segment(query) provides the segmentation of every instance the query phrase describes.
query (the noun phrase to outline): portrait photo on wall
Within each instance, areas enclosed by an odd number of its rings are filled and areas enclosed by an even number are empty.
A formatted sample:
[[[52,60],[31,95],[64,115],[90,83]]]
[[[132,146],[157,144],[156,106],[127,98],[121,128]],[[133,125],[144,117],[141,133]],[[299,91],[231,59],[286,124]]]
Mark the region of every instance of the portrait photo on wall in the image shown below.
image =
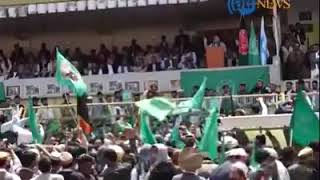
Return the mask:
[[[7,86],[6,91],[6,96],[15,96],[19,95],[20,97],[20,86]]]
[[[109,84],[109,91],[115,91],[122,88],[122,83],[118,81],[110,81]]]
[[[134,81],[132,82],[125,82],[125,89],[130,91],[133,92],[139,92],[140,90],[140,86],[139,88],[140,84],[138,81]]]
[[[39,95],[40,91],[40,90],[39,86],[32,85],[29,85],[25,86],[25,88],[26,96],[37,95]]]
[[[144,90],[145,90],[149,89],[150,85],[154,84],[158,86],[159,89],[159,84],[157,80],[147,80],[149,81],[144,81]]]
[[[95,93],[104,91],[103,90],[103,84],[102,83],[94,82],[92,83],[90,83],[90,93]]]
[[[51,95],[55,94],[59,94],[60,92],[60,87],[55,84],[48,84],[47,87],[47,94]]]

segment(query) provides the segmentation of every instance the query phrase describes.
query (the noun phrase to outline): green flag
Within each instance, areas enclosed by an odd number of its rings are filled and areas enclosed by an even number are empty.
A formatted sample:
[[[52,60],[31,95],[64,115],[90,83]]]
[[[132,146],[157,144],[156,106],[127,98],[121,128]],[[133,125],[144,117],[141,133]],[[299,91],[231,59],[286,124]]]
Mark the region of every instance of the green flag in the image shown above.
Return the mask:
[[[55,77],[59,85],[64,86],[65,86],[69,89],[79,97],[84,96],[87,92],[87,87],[78,71],[62,54],[57,50],[56,55],[56,70]]]
[[[177,107],[172,113],[174,115],[186,113],[193,109],[201,109],[205,93],[206,84],[207,80],[207,76],[206,78],[205,76],[202,82],[200,87],[194,96],[189,100],[183,101],[178,104]]]
[[[151,130],[149,126],[149,121],[148,114],[146,112],[142,111],[140,111],[140,136],[143,143],[144,144],[151,144],[151,145],[156,143],[155,137]]]
[[[251,22],[250,36],[249,43],[249,54],[248,52],[249,56],[248,57],[249,65],[260,65],[261,62],[259,58],[259,52],[256,39],[256,35],[253,22]]]
[[[147,113],[160,121],[164,120],[175,108],[175,104],[169,101],[168,99],[159,97],[157,97],[150,99],[146,99],[139,101],[135,103],[140,109],[141,110],[147,112]]]
[[[29,97],[28,102],[28,122],[29,128],[32,134],[33,142],[36,143],[41,144],[42,142],[42,138],[40,132],[39,124],[38,124],[35,112],[33,108],[33,105],[31,97]]]
[[[302,91],[298,91],[295,101],[294,108],[294,110],[291,118],[290,127],[293,135],[292,139],[294,143],[301,146],[305,146],[314,141],[319,141],[319,134],[320,130],[319,125],[319,119],[313,110],[310,103],[309,103],[307,95]]]
[[[172,130],[170,137],[170,142],[175,145],[175,147],[179,149],[183,149],[185,147],[185,143],[182,140],[180,135],[180,131],[179,129],[182,119],[181,114],[176,120],[174,128]]]
[[[4,102],[6,99],[4,86],[3,82],[0,82],[0,102]]]
[[[217,158],[217,151],[218,133],[218,121],[217,123],[218,117],[218,112],[217,108],[213,108],[208,119],[206,121],[204,132],[203,136],[199,144],[199,148],[200,152],[204,152],[207,153],[211,160],[213,160]]]
[[[250,166],[252,170],[256,170],[259,168],[259,164],[256,162],[256,143],[254,140],[252,150],[250,158]]]

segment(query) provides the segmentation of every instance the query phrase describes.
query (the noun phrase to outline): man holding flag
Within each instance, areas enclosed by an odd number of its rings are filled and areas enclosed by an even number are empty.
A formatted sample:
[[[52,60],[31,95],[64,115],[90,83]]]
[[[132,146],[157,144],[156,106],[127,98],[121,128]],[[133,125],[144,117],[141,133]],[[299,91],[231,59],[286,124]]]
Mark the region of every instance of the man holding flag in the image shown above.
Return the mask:
[[[65,86],[72,91],[76,95],[77,99],[77,109],[78,115],[80,119],[77,122],[75,114],[74,116],[73,114],[74,121],[76,122],[77,126],[81,127],[84,133],[88,134],[92,132],[92,130],[93,130],[91,126],[88,122],[89,121],[88,108],[86,104],[87,100],[87,87],[80,74],[78,70],[60,53],[58,49],[56,51],[56,70],[55,77],[59,85],[64,86]],[[69,110],[72,111],[72,109]]]

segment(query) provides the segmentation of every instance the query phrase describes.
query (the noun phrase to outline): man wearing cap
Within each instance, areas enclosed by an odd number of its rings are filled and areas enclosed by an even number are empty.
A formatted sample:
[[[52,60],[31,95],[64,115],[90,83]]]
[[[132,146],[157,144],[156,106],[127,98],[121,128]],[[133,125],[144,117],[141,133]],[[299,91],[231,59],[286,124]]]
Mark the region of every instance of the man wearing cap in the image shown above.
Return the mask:
[[[291,165],[288,169],[288,171],[290,175],[291,180],[310,180],[312,179],[313,171],[312,165],[311,163],[313,159],[313,152],[312,148],[308,147],[303,148],[298,154],[298,162],[295,164]]]
[[[210,177],[210,180],[228,180],[229,178],[230,173],[232,169],[232,165],[237,162],[241,162],[245,163],[247,161],[248,155],[244,149],[242,148],[234,148],[236,149],[232,149],[226,152],[226,161],[213,171]]]
[[[197,175],[196,172],[197,170],[201,168],[203,160],[203,158],[201,154],[193,152],[194,151],[189,150],[185,150],[180,153],[179,161],[179,165],[180,167],[183,171],[184,172],[175,176],[174,176],[172,180],[205,180],[204,178]]]
[[[79,173],[75,171],[74,172],[73,165],[74,165],[73,160],[73,156],[68,152],[62,152],[60,157],[62,166],[62,170],[58,173],[63,176],[65,180],[84,180],[85,178]]]
[[[288,180],[290,180],[290,177],[288,172],[284,165],[278,160],[277,161],[278,156],[276,151],[274,149],[265,147],[256,151],[256,162],[260,164],[260,168],[256,171],[251,172],[250,177],[250,179],[258,179],[262,177],[266,179]]]
[[[10,154],[6,152],[2,151],[0,151],[0,179],[3,180],[20,180],[20,177],[14,174],[8,172],[7,169],[9,164]]]
[[[62,168],[61,163],[61,153],[57,152],[58,151],[54,151],[50,153],[50,158],[52,166],[51,171],[51,173],[58,173],[61,169]]]

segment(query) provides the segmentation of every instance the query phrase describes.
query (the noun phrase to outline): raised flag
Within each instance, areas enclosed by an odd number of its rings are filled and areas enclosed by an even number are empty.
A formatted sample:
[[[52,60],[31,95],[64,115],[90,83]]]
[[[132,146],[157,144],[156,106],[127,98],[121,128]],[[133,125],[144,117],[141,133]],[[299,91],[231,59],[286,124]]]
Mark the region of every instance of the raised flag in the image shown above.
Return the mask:
[[[261,18],[260,36],[260,53],[261,63],[262,65],[266,65],[267,64],[267,60],[269,56],[269,53],[267,45],[267,38],[265,32],[264,17]]]
[[[185,146],[185,144],[181,138],[180,134],[180,130],[179,128],[182,121],[182,116],[180,116],[182,115],[178,116],[175,122],[174,128],[172,130],[170,137],[170,141],[176,148],[183,149]]]
[[[145,99],[137,102],[134,104],[140,108],[140,110],[141,110],[147,113],[160,121],[164,120],[175,108],[176,107],[174,103],[170,102],[168,99],[159,97],[157,97],[150,99]]]
[[[249,53],[248,57],[249,65],[260,65],[259,54],[258,45],[257,47],[256,35],[253,22],[251,22],[250,32],[249,47]]]
[[[56,53],[56,70],[55,77],[59,85],[67,87],[69,89],[78,96],[84,96],[87,92],[87,87],[80,74],[78,70],[61,54],[57,48]]]
[[[300,146],[305,146],[314,141],[319,141],[319,136],[320,128],[319,119],[313,110],[306,94],[301,90],[299,90],[296,97],[294,106],[294,110],[291,119],[290,126],[292,133],[292,141],[296,144]]]
[[[38,124],[35,112],[33,108],[33,105],[31,97],[29,97],[28,100],[28,122],[29,128],[32,134],[32,138],[34,143],[42,144],[42,138],[40,130],[40,124]]]
[[[180,102],[177,106],[175,110],[171,113],[174,115],[187,113],[193,109],[201,109],[202,107],[204,97],[205,93],[206,84],[207,80],[207,77],[204,77],[204,78],[199,89],[198,90],[192,98],[188,100]]]
[[[244,16],[241,16],[240,23],[240,28],[238,36],[239,44],[239,65],[248,65],[248,35],[244,18]]]
[[[149,118],[147,113],[143,111],[140,111],[140,136],[143,144],[156,144],[156,140],[154,135],[151,130],[149,124]]]
[[[93,131],[93,129],[90,124],[89,121],[89,117],[87,103],[87,95],[82,95],[84,96],[78,96],[77,99],[77,110],[79,121],[79,125],[82,129],[84,133],[89,134]]]
[[[210,159],[213,160],[217,158],[218,156],[217,150],[218,136],[218,110],[217,108],[213,108],[213,109],[210,114],[210,115],[206,121],[204,131],[203,136],[198,146],[201,153],[202,152],[207,153]]]

